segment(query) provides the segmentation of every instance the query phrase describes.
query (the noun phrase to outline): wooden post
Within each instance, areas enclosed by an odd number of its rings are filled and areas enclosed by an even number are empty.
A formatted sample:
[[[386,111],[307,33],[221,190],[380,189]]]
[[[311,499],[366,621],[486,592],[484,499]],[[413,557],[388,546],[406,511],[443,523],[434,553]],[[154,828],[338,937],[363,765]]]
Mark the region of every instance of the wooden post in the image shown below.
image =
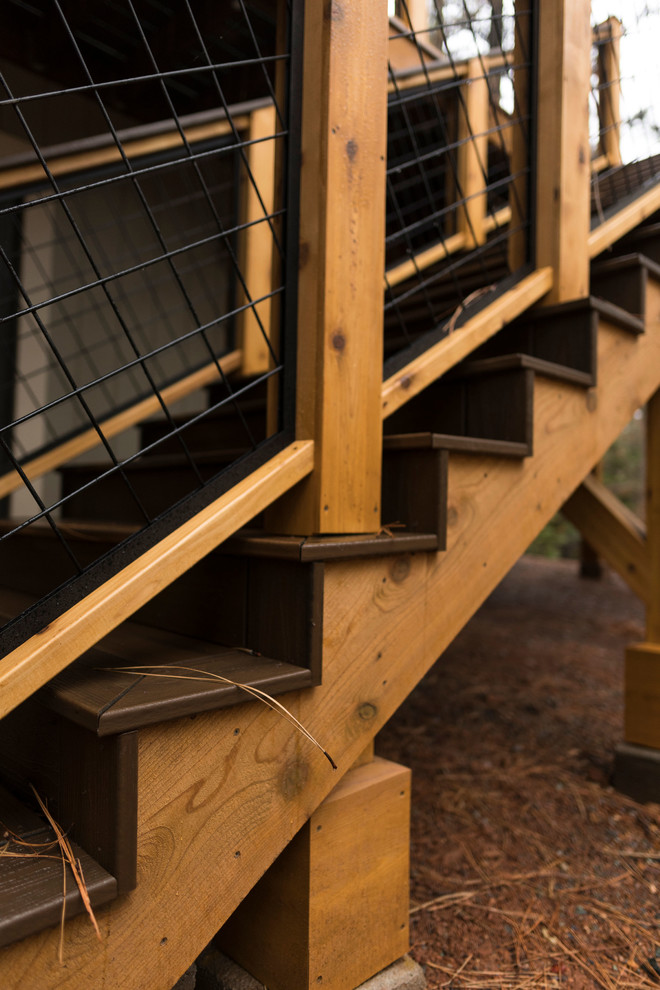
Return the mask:
[[[511,185],[509,193],[509,203],[511,211],[510,228],[512,232],[508,240],[508,251],[510,270],[514,273],[527,262],[529,254],[527,230],[525,226],[528,220],[528,191],[529,185],[526,170],[530,164],[534,168],[530,143],[530,124],[524,125],[522,121],[513,126],[510,138],[510,174],[516,176]],[[530,69],[526,66],[532,52],[532,22],[530,5],[516,3],[514,51],[513,61],[514,67],[514,117],[525,118],[530,112]]]
[[[309,481],[271,510],[266,523],[271,528],[294,533],[372,532],[380,526],[381,414],[385,185],[387,113],[387,14],[382,0],[335,0],[330,4],[308,0],[305,12],[305,57],[303,95],[296,436],[315,439],[315,469]]]
[[[428,0],[405,0],[405,5],[400,2],[398,14],[411,29],[416,32],[422,32],[427,30],[429,26],[429,15]],[[425,40],[424,37],[419,40]]]
[[[255,144],[248,145],[247,158],[254,184],[245,177],[242,207],[242,222],[253,224],[243,232],[241,240],[241,268],[251,300],[255,300],[269,295],[272,286],[273,236],[264,212],[273,213],[274,200],[275,140],[261,140],[275,135],[276,127],[275,107],[271,105],[252,111],[247,139]],[[267,340],[270,336],[272,299],[268,298],[251,309],[246,309],[241,313],[238,323],[239,346],[242,351],[241,373],[247,376],[261,374],[268,370],[270,362]],[[247,300],[242,292],[240,303],[245,304]],[[263,205],[260,201],[255,189],[258,189]]]
[[[408,950],[410,770],[380,758],[350,769],[221,930],[218,940],[227,953],[272,990],[311,990],[317,986],[354,988],[399,958]]]
[[[600,87],[598,106],[602,150],[607,159],[608,166],[616,166],[622,163],[620,145],[620,96],[621,90],[620,67],[620,40],[623,32],[621,20],[613,16],[595,28],[595,32],[598,45],[598,71]]]
[[[467,79],[462,88],[462,99],[459,109],[459,143],[457,161],[459,193],[465,202],[458,215],[458,233],[465,235],[465,248],[471,249],[484,243],[486,239],[485,219],[486,215],[486,196],[489,110],[489,84],[484,72],[483,60],[477,58],[469,60]]]
[[[624,737],[626,742],[660,751],[660,390],[649,401],[646,408],[646,550],[648,562],[648,587],[646,617],[646,642],[629,647],[625,652]],[[658,791],[659,775],[657,767],[654,774],[656,795]]]
[[[586,297],[589,291],[590,163],[588,104],[590,88],[591,45],[590,0],[545,0],[539,6],[539,36],[542,40],[538,55],[538,128],[536,226],[536,267],[552,266],[555,273],[553,289],[545,298],[545,303],[556,303]]]

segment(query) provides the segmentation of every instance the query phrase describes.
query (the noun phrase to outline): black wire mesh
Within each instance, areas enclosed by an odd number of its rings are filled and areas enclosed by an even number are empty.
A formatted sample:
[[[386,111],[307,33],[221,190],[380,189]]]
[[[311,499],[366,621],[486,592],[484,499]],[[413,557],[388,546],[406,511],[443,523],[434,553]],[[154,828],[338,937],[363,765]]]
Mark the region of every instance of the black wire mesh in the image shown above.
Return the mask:
[[[657,49],[660,38],[660,3],[637,0],[615,3],[592,0],[593,39],[590,114],[590,133],[592,160],[592,227],[597,226],[626,202],[656,183],[660,177],[660,115],[657,98],[660,88],[660,70],[658,66]]]
[[[0,127],[6,152],[0,163],[0,479],[2,584],[15,587],[26,538],[49,536],[50,584],[39,593],[67,588],[31,612],[30,629],[48,621],[64,600],[73,601],[120,564],[101,540],[96,552],[79,549],[73,534],[82,519],[122,525],[121,535],[140,531],[140,549],[217,494],[283,443],[291,387],[285,383],[284,347],[293,325],[293,283],[296,206],[286,187],[297,155],[301,15],[298,0],[238,0],[222,10],[211,0],[104,0],[88,5],[52,0],[38,6],[7,0],[0,49]],[[5,650],[25,634],[11,624],[26,603],[0,604]]]
[[[451,330],[456,320],[471,306],[482,305],[489,294],[530,268],[531,250],[529,203],[533,138],[530,101],[533,30],[532,0],[459,0],[419,2],[400,0],[396,17],[391,19],[387,194],[385,325],[386,375],[410,357],[410,348],[419,349]]]

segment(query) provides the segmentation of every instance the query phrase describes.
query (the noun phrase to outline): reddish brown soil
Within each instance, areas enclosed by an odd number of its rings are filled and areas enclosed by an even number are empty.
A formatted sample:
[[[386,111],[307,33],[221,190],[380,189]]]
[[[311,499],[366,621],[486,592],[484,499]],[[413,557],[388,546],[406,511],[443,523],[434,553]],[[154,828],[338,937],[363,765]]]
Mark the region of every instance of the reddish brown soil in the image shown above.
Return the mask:
[[[413,767],[411,953],[425,967],[429,988],[594,988],[659,987],[660,977],[660,805],[639,805],[610,788],[614,747],[622,738],[622,671],[624,646],[643,638],[643,608],[614,574],[593,582],[578,578],[576,564],[528,557],[520,561],[379,736],[378,753]]]

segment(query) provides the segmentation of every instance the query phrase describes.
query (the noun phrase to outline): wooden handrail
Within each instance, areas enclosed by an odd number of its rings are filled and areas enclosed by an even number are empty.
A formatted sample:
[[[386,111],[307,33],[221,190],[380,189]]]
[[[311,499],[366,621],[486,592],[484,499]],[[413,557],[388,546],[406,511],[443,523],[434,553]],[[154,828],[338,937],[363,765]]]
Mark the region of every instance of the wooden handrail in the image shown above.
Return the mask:
[[[463,249],[467,246],[467,239],[465,231],[448,237],[443,241],[414,254],[411,258],[386,271],[385,280],[385,288],[399,284],[424,269]],[[506,206],[485,218],[483,225],[484,232],[489,233],[510,222],[511,216],[511,206]]]
[[[153,124],[117,131],[121,150],[111,135],[102,135],[44,149],[44,158],[52,175],[58,177],[118,163],[122,160],[122,154],[131,159],[157,154],[184,146],[179,129],[172,126],[171,121],[161,121]],[[186,141],[192,144],[229,135],[235,131],[244,132],[248,130],[252,113],[272,104],[270,100],[258,100],[229,107],[229,115],[223,111],[206,112],[182,118],[180,122]],[[0,190],[16,189],[42,181],[46,178],[43,168],[39,162],[35,162],[33,154],[22,154],[0,159]]]
[[[312,471],[314,460],[314,445],[312,441],[299,441],[290,445],[168,536],[127,566],[0,661],[0,719],[7,714],[49,680],[251,519]]]
[[[453,333],[428,349],[395,374],[383,382],[381,394],[381,410],[383,419],[387,418],[497,332],[552,290],[553,272],[550,266],[532,273],[477,314]]]
[[[101,441],[95,428],[89,428],[20,466],[29,479],[33,480],[58,467],[75,457],[99,445]],[[99,428],[106,438],[113,436],[135,425],[161,409],[161,403],[156,395],[151,395],[99,423]],[[218,367],[214,361],[160,390],[160,397],[166,405],[179,400],[218,378]],[[3,498],[22,487],[24,483],[17,471],[13,470],[0,477],[0,498]],[[241,350],[235,350],[220,358],[218,363],[225,375],[237,370],[241,367],[242,355]]]
[[[590,259],[597,256],[622,237],[660,209],[660,182],[659,182],[591,231],[588,237],[588,248]]]

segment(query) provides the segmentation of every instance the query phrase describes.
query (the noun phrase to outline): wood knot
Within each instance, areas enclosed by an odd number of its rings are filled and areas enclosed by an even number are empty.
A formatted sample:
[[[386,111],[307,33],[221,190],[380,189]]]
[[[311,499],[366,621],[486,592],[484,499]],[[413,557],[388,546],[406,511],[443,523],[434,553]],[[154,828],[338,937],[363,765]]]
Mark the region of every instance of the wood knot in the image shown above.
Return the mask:
[[[347,155],[350,161],[353,163],[357,155],[358,147],[356,140],[350,139],[346,145],[346,149]]]
[[[364,721],[369,721],[375,717],[377,713],[377,708],[374,704],[366,702],[359,706],[357,712],[360,719]]]
[[[309,778],[309,769],[307,764],[301,761],[295,761],[288,764],[285,768],[282,775],[280,785],[280,789],[283,795],[288,799],[292,799],[302,792]]]
[[[346,339],[342,331],[338,329],[333,335],[331,341],[334,349],[341,352],[345,349],[346,345]]]

